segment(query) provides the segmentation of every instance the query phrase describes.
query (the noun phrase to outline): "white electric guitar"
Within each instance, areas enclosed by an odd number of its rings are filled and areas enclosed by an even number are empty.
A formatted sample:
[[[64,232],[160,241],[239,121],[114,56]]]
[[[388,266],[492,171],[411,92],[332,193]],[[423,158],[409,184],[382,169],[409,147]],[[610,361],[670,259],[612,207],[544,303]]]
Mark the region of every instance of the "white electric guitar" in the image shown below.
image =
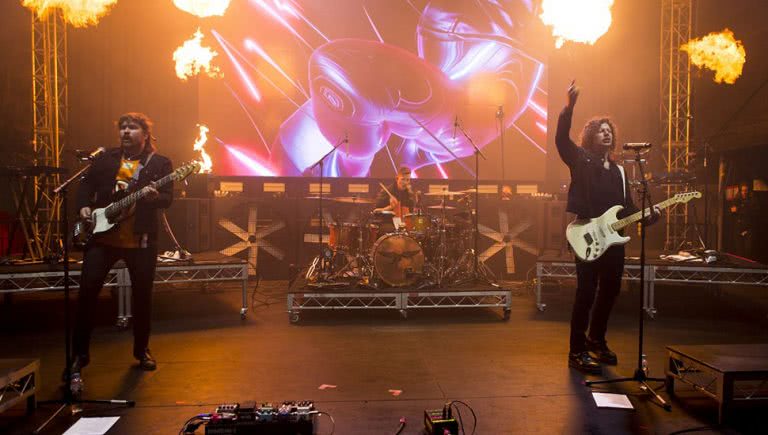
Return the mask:
[[[131,214],[132,208],[135,203],[147,195],[148,191],[145,187],[126,195],[120,199],[113,202],[106,207],[94,209],[89,220],[80,219],[75,224],[73,231],[73,245],[78,248],[82,248],[90,241],[93,236],[111,231],[123,220]],[[191,174],[199,172],[201,168],[201,163],[197,161],[193,161],[178,168],[169,174],[154,182],[155,187],[158,188],[173,181],[181,181]]]
[[[628,243],[630,237],[621,235],[619,231],[629,225],[642,219],[641,210],[622,219],[617,219],[617,213],[624,208],[620,204],[610,208],[599,217],[590,219],[577,219],[570,223],[566,230],[566,237],[576,256],[580,259],[587,262],[597,260],[610,246]],[[679,193],[672,197],[655,205],[658,209],[663,209],[678,203],[685,203],[694,198],[699,198],[703,195],[698,191]],[[652,208],[647,208],[644,216],[650,216]]]

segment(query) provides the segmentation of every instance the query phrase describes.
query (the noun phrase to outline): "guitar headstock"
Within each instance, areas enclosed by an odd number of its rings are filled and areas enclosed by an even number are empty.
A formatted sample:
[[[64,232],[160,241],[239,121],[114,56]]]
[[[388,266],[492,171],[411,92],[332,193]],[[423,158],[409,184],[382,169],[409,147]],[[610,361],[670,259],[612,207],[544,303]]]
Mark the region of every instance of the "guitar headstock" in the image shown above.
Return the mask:
[[[192,174],[197,173],[201,170],[202,164],[198,161],[192,161],[181,166],[174,170],[174,175],[177,180],[182,180]]]
[[[702,193],[697,191],[692,191],[690,192],[682,192],[677,194],[673,197],[677,203],[686,203],[695,198],[700,198],[702,197]]]

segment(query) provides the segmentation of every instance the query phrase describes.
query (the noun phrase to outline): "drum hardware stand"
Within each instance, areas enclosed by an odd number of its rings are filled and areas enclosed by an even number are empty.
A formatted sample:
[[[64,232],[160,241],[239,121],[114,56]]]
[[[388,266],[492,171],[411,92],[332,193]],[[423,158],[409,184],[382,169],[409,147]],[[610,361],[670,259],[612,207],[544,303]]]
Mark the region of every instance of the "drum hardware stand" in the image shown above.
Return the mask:
[[[63,239],[63,262],[65,337],[65,362],[63,398],[58,400],[39,402],[40,404],[47,403],[57,403],[61,405],[55,412],[36,429],[31,433],[39,435],[66,407],[71,407],[73,415],[80,410],[74,405],[88,403],[123,405],[130,407],[135,406],[135,401],[118,399],[98,400],[83,400],[80,396],[82,389],[82,381],[78,379],[72,379],[71,367],[72,363],[71,356],[71,335],[69,294],[70,272],[68,206],[68,186],[86,173],[92,165],[89,163],[53,190],[53,194],[61,197],[62,203],[62,218],[61,222]]]
[[[488,271],[483,263],[482,275],[480,269],[479,251],[478,247],[479,239],[479,158],[482,157],[485,161],[487,158],[466,131],[461,123],[457,119],[456,124],[462,134],[472,146],[474,148],[475,162],[474,199],[474,214],[473,212],[474,221],[473,248],[469,254],[472,255],[473,263],[472,274],[469,281],[476,282],[480,282],[495,286],[499,286],[488,275]]]
[[[310,271],[316,270],[315,267],[319,259],[320,272],[316,275],[318,280],[327,281],[327,274],[332,268],[332,255],[329,259],[327,253],[328,251],[323,242],[323,232],[324,228],[323,219],[323,196],[325,195],[323,187],[324,160],[335,151],[343,144],[349,142],[346,135],[315,163],[308,168],[310,170],[319,166],[319,190],[318,201],[319,217],[318,234],[319,254],[308,271],[308,276]]]
[[[638,190],[641,196],[641,211],[640,230],[641,247],[640,248],[640,285],[638,309],[638,319],[639,323],[638,336],[638,346],[637,365],[633,377],[628,377],[606,380],[599,380],[595,381],[589,380],[585,381],[585,385],[589,387],[593,385],[608,384],[627,382],[637,382],[640,388],[649,394],[667,411],[671,411],[671,405],[664,400],[648,383],[649,381],[654,382],[660,382],[664,383],[666,379],[648,377],[645,365],[645,356],[643,352],[644,326],[644,315],[645,269],[646,264],[645,247],[645,243],[646,225],[645,220],[646,214],[646,204],[652,205],[649,196],[648,185],[641,156],[641,149],[636,149],[635,161],[638,167],[640,184]]]

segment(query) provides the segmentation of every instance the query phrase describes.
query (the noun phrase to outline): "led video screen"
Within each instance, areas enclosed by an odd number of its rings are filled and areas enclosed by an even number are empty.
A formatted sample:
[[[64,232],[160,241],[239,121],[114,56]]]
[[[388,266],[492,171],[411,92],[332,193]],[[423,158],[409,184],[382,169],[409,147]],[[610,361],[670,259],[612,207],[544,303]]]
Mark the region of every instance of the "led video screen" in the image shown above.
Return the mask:
[[[219,53],[215,60],[223,75],[217,79],[199,78],[200,121],[210,127],[213,140],[207,148],[215,160],[214,173],[219,175],[318,176],[320,169],[316,164],[323,156],[322,174],[332,177],[391,177],[401,165],[411,167],[418,178],[469,179],[475,177],[475,145],[481,152],[479,171],[481,179],[540,180],[544,178],[547,130],[547,69],[537,44],[545,34],[532,1],[516,0],[245,0],[232,3],[224,16],[202,22],[208,44]]]

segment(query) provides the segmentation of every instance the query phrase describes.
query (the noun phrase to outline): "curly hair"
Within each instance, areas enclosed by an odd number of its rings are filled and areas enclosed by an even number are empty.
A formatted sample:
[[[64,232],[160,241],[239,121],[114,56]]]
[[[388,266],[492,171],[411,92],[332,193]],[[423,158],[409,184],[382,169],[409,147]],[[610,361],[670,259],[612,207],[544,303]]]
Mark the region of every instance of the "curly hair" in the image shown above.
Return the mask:
[[[155,146],[156,139],[152,134],[153,121],[146,115],[139,112],[128,112],[119,117],[116,123],[118,130],[122,124],[128,122],[133,122],[137,123],[148,136],[145,143],[145,150],[152,151],[152,152],[156,151],[156,144]]]
[[[579,141],[582,147],[593,152],[597,152],[603,150],[602,145],[596,144],[594,143],[594,139],[602,124],[606,123],[610,126],[612,134],[612,139],[611,152],[614,152],[617,141],[618,131],[612,120],[606,116],[598,116],[587,121],[583,128]]]

